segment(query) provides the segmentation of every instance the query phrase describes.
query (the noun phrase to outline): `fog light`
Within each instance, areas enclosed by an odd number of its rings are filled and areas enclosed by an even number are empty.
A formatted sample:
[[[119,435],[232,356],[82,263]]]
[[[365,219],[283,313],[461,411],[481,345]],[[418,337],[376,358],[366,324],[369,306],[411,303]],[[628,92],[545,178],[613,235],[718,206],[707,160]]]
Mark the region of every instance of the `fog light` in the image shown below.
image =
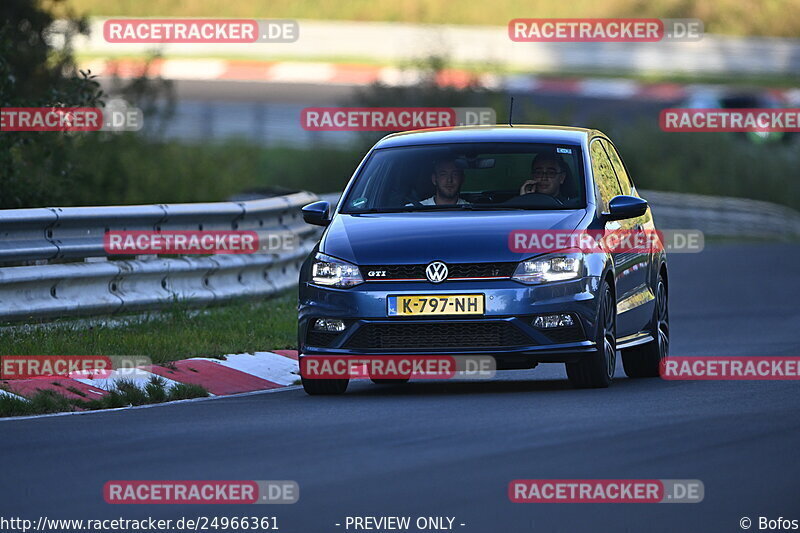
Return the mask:
[[[345,325],[343,321],[338,319],[320,318],[315,321],[313,327],[314,330],[327,332],[338,333],[345,331]]]
[[[536,328],[545,329],[563,327],[569,327],[574,325],[574,320],[570,314],[554,314],[552,315],[540,315],[535,317],[533,324]]]

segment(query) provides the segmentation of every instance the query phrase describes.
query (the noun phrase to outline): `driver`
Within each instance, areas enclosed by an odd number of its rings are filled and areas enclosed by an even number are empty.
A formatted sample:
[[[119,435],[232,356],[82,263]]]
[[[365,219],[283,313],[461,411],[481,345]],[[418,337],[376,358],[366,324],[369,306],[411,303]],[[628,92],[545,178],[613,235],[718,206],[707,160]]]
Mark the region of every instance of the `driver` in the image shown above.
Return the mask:
[[[463,205],[468,203],[460,197],[460,192],[464,179],[464,173],[462,168],[457,165],[456,160],[452,159],[438,160],[434,165],[433,172],[431,178],[435,188],[435,192],[433,196],[420,201],[421,205]]]
[[[551,196],[563,203],[569,199],[566,195],[562,193],[561,187],[566,177],[566,165],[560,157],[550,154],[539,154],[534,159],[531,166],[531,175],[532,179],[526,181],[522,186],[520,190],[520,195],[532,193],[546,194]]]

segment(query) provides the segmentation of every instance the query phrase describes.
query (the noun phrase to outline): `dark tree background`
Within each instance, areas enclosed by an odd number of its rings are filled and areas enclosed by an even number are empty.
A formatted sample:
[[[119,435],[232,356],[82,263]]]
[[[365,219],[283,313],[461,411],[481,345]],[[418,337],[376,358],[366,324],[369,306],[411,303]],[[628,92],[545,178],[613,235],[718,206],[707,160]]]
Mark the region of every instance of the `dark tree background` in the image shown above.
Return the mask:
[[[0,107],[64,107],[101,105],[100,100],[102,93],[90,73],[82,73],[77,70],[71,49],[67,45],[58,49],[49,44],[48,35],[58,11],[60,20],[67,22],[58,28],[68,39],[72,35],[88,32],[86,21],[70,14],[59,0],[1,0],[0,5]],[[13,208],[58,203],[81,176],[81,171],[71,162],[76,143],[80,142],[78,136],[51,132],[0,132],[0,208]]]

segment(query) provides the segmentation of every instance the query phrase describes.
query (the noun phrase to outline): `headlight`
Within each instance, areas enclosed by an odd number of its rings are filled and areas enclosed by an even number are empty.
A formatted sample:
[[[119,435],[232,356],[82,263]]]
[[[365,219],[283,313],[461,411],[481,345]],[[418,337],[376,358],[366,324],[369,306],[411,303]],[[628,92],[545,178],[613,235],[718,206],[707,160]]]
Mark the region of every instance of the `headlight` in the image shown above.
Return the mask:
[[[519,264],[514,273],[512,279],[528,284],[534,284],[568,280],[579,278],[583,271],[583,253],[557,253],[524,261]]]
[[[350,263],[322,254],[317,254],[312,265],[312,280],[314,284],[344,288],[355,286],[364,282],[358,267]]]

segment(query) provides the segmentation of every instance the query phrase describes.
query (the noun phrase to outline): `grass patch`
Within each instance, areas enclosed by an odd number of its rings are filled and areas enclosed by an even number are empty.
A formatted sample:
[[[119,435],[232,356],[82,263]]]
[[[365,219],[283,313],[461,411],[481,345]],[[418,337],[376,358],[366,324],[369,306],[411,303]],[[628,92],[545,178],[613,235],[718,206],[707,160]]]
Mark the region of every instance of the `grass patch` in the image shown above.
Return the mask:
[[[208,397],[208,392],[203,386],[188,384],[179,384],[167,390],[166,381],[159,376],[153,376],[142,389],[134,381],[124,380],[117,381],[113,390],[103,397],[87,402],[75,402],[78,406],[89,410],[116,408],[161,403],[172,401],[204,397]]]
[[[208,392],[202,387],[198,385],[181,383],[172,388],[169,392],[169,401],[181,400],[208,396]]]
[[[179,384],[168,390],[164,379],[154,375],[142,389],[134,381],[124,380],[117,381],[113,390],[103,397],[89,401],[76,399],[69,399],[51,390],[44,390],[37,393],[27,401],[19,398],[5,395],[0,396],[0,417],[26,416],[75,411],[80,409],[85,410],[95,410],[127,407],[204,397],[208,397],[208,392],[203,386],[188,384]]]
[[[31,408],[31,403],[20,398],[4,395],[0,395],[0,417],[21,416],[29,415],[34,413],[30,412]]]
[[[75,411],[75,407],[74,403],[65,397],[51,390],[43,390],[32,397],[28,401],[15,397],[4,395],[0,395],[0,417],[21,416],[27,416],[61,412]]]
[[[78,321],[62,321],[38,327],[11,327],[0,333],[0,342],[4,347],[4,355],[146,355],[156,364],[193,357],[215,357],[223,354],[261,351],[275,349],[292,349],[296,347],[296,297],[293,293],[257,302],[244,302],[195,312],[177,303],[161,313],[142,316],[142,320],[120,324],[96,324],[88,327]]]
[[[145,392],[147,396],[151,401],[151,403],[160,403],[168,401],[168,395],[166,389],[166,381],[160,376],[153,376],[145,387]]]
[[[179,2],[164,2],[157,0],[129,0],[111,3],[103,0],[71,0],[67,6],[78,12],[96,16],[167,17],[295,18],[306,19],[405,22],[446,24],[491,25],[505,26],[512,18],[591,18],[606,17],[619,18],[642,17],[671,18],[699,18],[703,20],[706,32],[739,35],[756,35],[794,37],[800,34],[800,17],[794,0],[772,0],[760,2],[756,9],[754,4],[737,0],[664,0],[657,2],[642,2],[638,0],[574,0],[570,2],[544,0],[534,4],[525,0],[496,0],[489,6],[483,2],[460,2],[456,8],[446,0],[352,0],[345,2],[334,0],[273,0],[269,2],[232,2],[221,0],[186,0]]]

